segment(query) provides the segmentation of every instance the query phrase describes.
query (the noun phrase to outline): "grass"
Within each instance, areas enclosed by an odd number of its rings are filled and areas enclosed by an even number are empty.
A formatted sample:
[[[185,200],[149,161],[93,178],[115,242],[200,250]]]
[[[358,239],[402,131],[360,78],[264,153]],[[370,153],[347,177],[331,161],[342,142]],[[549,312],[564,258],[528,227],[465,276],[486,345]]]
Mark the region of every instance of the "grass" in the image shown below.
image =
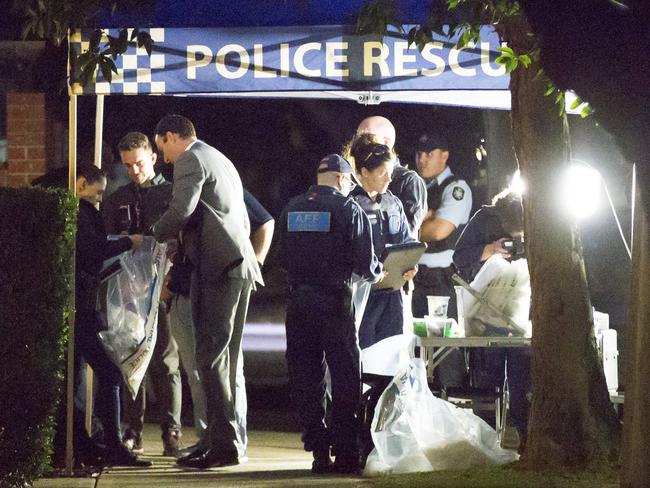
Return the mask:
[[[441,488],[530,488],[538,487],[549,488],[619,488],[619,472],[614,470],[598,471],[562,471],[556,470],[536,471],[524,470],[515,463],[509,465],[458,471],[441,471],[425,473],[393,475],[374,479],[372,485],[381,488],[418,487]]]

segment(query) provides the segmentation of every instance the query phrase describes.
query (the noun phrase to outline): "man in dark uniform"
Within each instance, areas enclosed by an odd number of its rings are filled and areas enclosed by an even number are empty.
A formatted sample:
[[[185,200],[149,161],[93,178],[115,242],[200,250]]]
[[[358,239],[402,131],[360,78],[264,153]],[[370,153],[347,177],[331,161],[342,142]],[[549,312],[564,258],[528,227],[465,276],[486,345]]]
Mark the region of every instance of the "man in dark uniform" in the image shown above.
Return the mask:
[[[352,166],[339,155],[329,155],[322,160],[318,169],[318,184],[309,188],[308,192],[291,200],[281,215],[279,227],[281,264],[287,272],[291,291],[286,315],[287,361],[293,397],[298,407],[305,450],[313,452],[312,472],[356,473],[359,469],[358,436],[359,426],[356,414],[360,399],[361,381],[358,346],[350,286],[353,272],[365,280],[376,281],[380,275],[381,266],[373,250],[370,222],[360,206],[351,198],[347,197],[352,186]],[[332,380],[332,425],[325,423],[325,364],[329,367]],[[330,445],[336,460],[332,466],[330,458]]]
[[[427,243],[428,247],[419,264],[419,271],[414,280],[415,288],[413,296],[413,316],[422,317],[428,314],[427,296],[449,296],[448,317],[457,318],[456,297],[454,289],[452,259],[454,246],[470,216],[472,204],[472,193],[466,182],[453,174],[448,166],[449,147],[443,134],[431,132],[420,137],[417,147],[418,170],[427,185],[428,212],[420,229],[420,240]],[[465,369],[464,360],[460,351],[454,351],[440,364],[438,376],[442,386],[461,387],[465,381]]]
[[[118,146],[122,161],[132,181],[118,189],[108,197],[102,207],[102,214],[108,232],[112,234],[126,234],[141,233],[148,229],[165,212],[172,197],[172,185],[154,171],[154,165],[157,157],[147,136],[139,132],[130,132],[123,137]],[[162,301],[158,313],[158,329],[155,347],[148,370],[149,377],[153,381],[161,408],[161,427],[164,447],[163,456],[178,456],[181,433],[181,382],[178,347],[172,334],[168,316]],[[135,401],[127,394],[124,399],[124,420],[128,427],[124,440],[132,443],[133,452],[143,452],[142,434],[146,401],[145,389],[143,381]]]
[[[459,273],[466,281],[471,282],[489,258],[497,254],[508,260],[524,257],[523,246],[516,245],[508,246],[508,243],[514,244],[513,239],[521,243],[523,238],[523,211],[520,196],[515,193],[506,193],[495,196],[494,205],[481,207],[472,217],[457,242],[453,258]],[[530,350],[526,348],[491,348],[484,350],[472,350],[470,358],[470,371],[473,385],[482,388],[503,386],[505,371],[508,381],[511,417],[519,436],[520,443],[519,452],[523,452],[526,441],[529,407],[528,395],[531,390],[530,367]],[[491,334],[501,334],[502,330],[491,328]]]

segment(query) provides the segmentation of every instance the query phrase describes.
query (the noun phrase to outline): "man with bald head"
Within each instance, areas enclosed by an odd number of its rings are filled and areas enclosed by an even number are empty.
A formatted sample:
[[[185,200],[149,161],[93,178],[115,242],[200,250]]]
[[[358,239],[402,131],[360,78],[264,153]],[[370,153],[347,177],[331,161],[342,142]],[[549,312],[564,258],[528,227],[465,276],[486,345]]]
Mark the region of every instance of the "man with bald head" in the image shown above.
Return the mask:
[[[389,190],[402,202],[412,236],[417,238],[419,229],[427,210],[427,193],[425,184],[421,177],[414,171],[402,166],[398,159],[395,163]],[[357,136],[368,133],[374,135],[378,143],[383,144],[392,149],[395,143],[396,135],[394,126],[387,118],[380,116],[372,116],[363,120],[359,125],[356,132]]]

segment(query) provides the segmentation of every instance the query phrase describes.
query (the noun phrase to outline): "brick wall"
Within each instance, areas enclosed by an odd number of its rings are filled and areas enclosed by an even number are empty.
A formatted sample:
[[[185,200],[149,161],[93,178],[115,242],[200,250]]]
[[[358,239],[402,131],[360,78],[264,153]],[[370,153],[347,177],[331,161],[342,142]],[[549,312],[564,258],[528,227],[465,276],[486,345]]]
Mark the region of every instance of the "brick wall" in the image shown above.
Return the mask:
[[[7,142],[8,148],[6,169],[0,172],[0,184],[13,187],[21,186],[29,183],[32,179],[45,173],[47,164],[47,142],[48,125],[46,109],[46,95],[42,93],[29,93],[9,92],[6,99],[7,129]]]

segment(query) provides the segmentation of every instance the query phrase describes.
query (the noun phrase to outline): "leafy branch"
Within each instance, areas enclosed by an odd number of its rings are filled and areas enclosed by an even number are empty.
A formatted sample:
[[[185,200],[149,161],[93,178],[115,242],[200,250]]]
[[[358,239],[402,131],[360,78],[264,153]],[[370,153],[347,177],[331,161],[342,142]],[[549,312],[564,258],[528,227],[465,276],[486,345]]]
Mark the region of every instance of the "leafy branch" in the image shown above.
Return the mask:
[[[429,42],[434,42],[433,34],[450,39],[457,36],[455,46],[458,50],[479,43],[481,27],[487,24],[493,25],[497,30],[514,19],[524,15],[518,0],[446,0],[447,10],[459,12],[461,21],[448,20],[440,9],[432,8],[427,19],[409,30],[407,36],[409,46],[415,45],[421,52]],[[397,17],[394,1],[388,0],[376,0],[366,4],[360,12],[357,24],[357,34],[376,34],[382,37],[388,33],[390,25],[404,34],[403,23]],[[539,49],[536,44],[527,52],[518,52],[511,47],[505,45],[496,49],[501,53],[494,61],[505,68],[507,74],[517,69],[526,69],[539,61]],[[565,115],[565,93],[553,85],[540,68],[538,74],[546,79],[547,85],[546,96],[552,96],[558,106],[560,115]],[[588,117],[594,110],[586,103],[581,112],[581,117]],[[584,102],[578,98],[570,108],[575,109]]]
[[[24,39],[31,38],[45,39],[60,47],[67,38],[69,31],[74,31],[88,25],[104,9],[108,8],[113,15],[117,9],[142,8],[143,0],[13,0],[13,10],[21,14],[25,18],[21,34]],[[111,82],[113,74],[118,72],[114,61],[126,51],[130,43],[135,42],[138,47],[144,47],[148,54],[151,54],[153,42],[149,33],[134,29],[129,39],[128,29],[121,29],[117,37],[107,36],[103,48],[99,47],[105,35],[100,29],[95,29],[88,49],[75,60],[79,65],[83,85],[93,80],[98,66],[107,82]]]
[[[94,31],[88,50],[79,55],[78,59],[81,75],[81,81],[84,85],[94,80],[97,67],[99,68],[105,80],[110,83],[112,80],[113,73],[118,73],[117,68],[114,61],[128,49],[129,44],[136,43],[137,47],[144,47],[149,57],[152,51],[153,41],[149,33],[138,29],[134,29],[129,38],[127,29],[122,29],[117,37],[107,35],[103,50],[99,47],[104,35],[100,28]]]

